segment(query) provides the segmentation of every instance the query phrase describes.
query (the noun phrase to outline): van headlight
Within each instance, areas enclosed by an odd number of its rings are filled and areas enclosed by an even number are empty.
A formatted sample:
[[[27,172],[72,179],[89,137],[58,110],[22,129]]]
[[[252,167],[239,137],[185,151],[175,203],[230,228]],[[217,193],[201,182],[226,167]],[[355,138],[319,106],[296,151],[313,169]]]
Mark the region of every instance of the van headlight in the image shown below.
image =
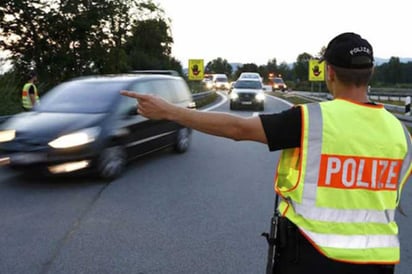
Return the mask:
[[[231,100],[235,100],[239,98],[239,95],[235,92],[232,91],[230,94],[230,98]]]
[[[256,100],[259,101],[264,101],[265,99],[265,95],[262,93],[258,93],[255,97]]]
[[[16,135],[14,134],[16,133],[15,130],[1,130],[0,133],[0,143],[2,142],[6,142],[10,141],[14,139]]]
[[[93,142],[97,138],[101,131],[100,127],[93,127],[85,129],[76,132],[61,136],[48,143],[51,147],[59,149],[76,147],[79,146],[89,143]]]

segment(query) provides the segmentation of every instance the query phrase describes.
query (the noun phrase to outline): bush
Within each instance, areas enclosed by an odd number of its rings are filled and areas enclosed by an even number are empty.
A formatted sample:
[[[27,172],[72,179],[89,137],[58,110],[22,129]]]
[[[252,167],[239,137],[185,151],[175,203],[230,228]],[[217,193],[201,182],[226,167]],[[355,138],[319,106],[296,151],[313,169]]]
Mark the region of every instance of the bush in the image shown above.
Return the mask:
[[[210,92],[208,96],[204,97],[205,98],[195,100],[196,104],[196,107],[199,108],[203,107],[212,103],[217,99],[217,95],[216,92]]]
[[[205,89],[204,85],[202,81],[188,81],[187,79],[187,83],[190,89],[193,94],[203,92]]]
[[[2,99],[2,104],[0,104],[0,116],[6,115],[10,115],[15,114],[22,111],[21,102],[21,90],[22,86],[21,85],[22,81],[21,77],[19,77],[17,73],[13,72],[8,72],[0,76],[0,91]]]

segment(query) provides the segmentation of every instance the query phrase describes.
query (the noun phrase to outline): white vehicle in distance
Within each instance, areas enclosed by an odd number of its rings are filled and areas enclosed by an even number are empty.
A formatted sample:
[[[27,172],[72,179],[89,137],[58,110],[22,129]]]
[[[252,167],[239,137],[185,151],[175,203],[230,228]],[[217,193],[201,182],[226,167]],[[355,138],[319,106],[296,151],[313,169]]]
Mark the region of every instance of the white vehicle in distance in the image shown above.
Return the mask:
[[[203,79],[202,82],[204,86],[207,90],[211,90],[213,87],[213,80],[212,82],[213,75],[209,74],[205,74]]]
[[[259,73],[255,72],[242,72],[239,77],[238,79],[253,79],[260,80],[262,82],[263,79],[262,78]]]
[[[215,90],[227,90],[227,92],[230,88],[230,84],[228,80],[228,77],[224,74],[213,74],[212,81],[212,89]]]

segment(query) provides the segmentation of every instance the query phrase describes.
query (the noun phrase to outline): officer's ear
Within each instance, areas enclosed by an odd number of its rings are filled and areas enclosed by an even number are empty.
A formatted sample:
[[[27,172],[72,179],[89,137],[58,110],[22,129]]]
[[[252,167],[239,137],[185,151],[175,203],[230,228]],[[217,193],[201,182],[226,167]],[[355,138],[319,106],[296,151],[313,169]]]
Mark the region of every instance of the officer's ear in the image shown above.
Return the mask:
[[[327,64],[326,67],[326,76],[328,81],[333,81],[335,78],[335,73],[334,68],[330,65]]]

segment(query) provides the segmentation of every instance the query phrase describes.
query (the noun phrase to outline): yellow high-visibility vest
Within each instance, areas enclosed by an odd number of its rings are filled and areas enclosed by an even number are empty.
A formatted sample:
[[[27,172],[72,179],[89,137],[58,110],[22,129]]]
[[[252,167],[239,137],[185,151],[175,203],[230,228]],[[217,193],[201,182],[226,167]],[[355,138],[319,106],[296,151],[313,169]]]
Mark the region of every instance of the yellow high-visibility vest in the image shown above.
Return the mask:
[[[400,259],[400,250],[398,236],[398,227],[394,219],[396,209],[399,203],[402,189],[412,170],[412,150],[411,137],[408,131],[396,117],[385,110],[382,105],[366,105],[339,99],[331,101],[302,105],[302,135],[300,148],[283,150],[275,178],[275,190],[282,198],[279,207],[280,213],[297,225],[302,233],[314,246],[319,252],[332,259],[349,263],[396,264]]]
[[[39,98],[37,88],[33,83],[27,83],[23,86],[22,95],[22,104],[25,109],[31,109],[33,106],[29,96],[29,90],[32,85],[34,89],[36,103],[40,102]]]

